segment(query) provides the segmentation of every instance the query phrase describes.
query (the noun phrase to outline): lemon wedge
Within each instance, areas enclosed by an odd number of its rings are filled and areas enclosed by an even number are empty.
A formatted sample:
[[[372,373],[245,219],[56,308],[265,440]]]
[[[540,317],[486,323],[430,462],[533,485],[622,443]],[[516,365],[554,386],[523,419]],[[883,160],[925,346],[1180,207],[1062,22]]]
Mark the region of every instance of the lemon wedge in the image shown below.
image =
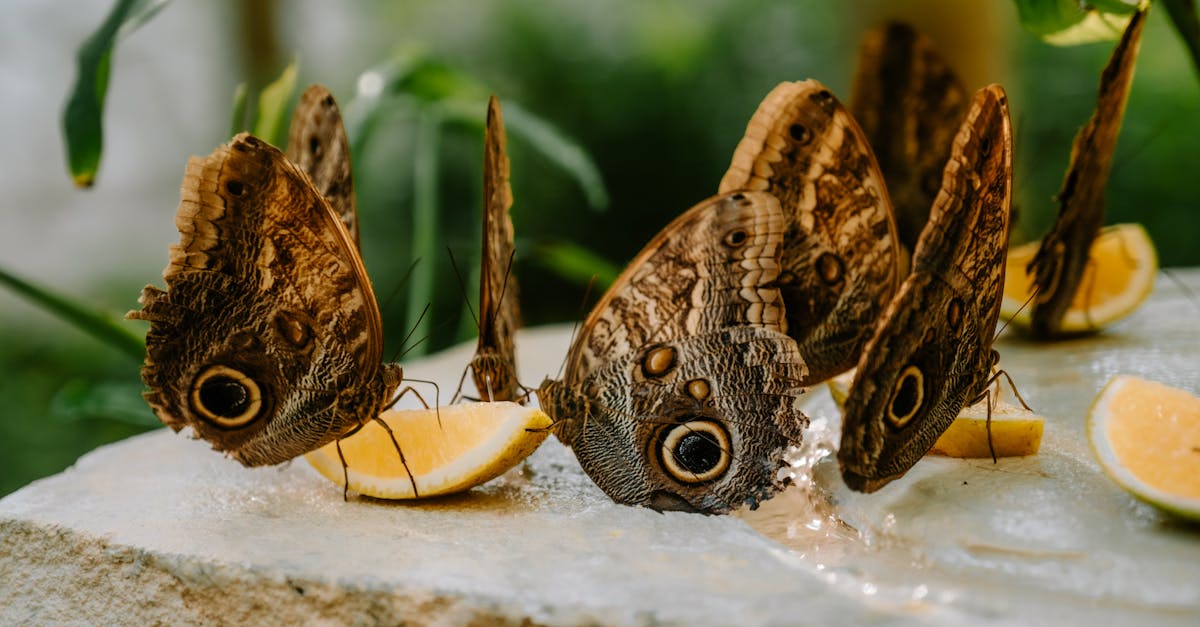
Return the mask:
[[[1008,403],[1001,399],[993,404],[991,411],[991,426],[992,444],[988,443],[988,416],[987,399],[964,408],[943,434],[938,439],[928,453],[960,458],[991,458],[993,447],[996,457],[1018,457],[1036,454],[1040,448],[1045,422],[1043,417],[1020,406]],[[855,373],[853,369],[827,381],[827,385],[836,404],[841,408],[844,404]]]
[[[1136,497],[1171,513],[1200,522],[1200,398],[1184,390],[1127,375],[1119,375],[1112,378],[1101,391],[1092,405],[1088,416],[1087,431],[1092,450],[1106,474],[1119,485]]]
[[[1139,224],[1121,224],[1104,228],[1093,242],[1089,252],[1089,260],[1071,305],[1063,317],[1061,332],[1076,333],[1097,330],[1132,313],[1152,291],[1158,266],[1156,250],[1144,228]],[[1030,306],[1022,307],[1028,299],[1032,285],[1032,276],[1025,272],[1041,245],[1039,240],[1011,248],[1007,253],[1005,281],[1000,317],[1023,329],[1030,326]]]
[[[386,411],[381,417],[391,429],[404,457],[403,464],[389,433],[375,421],[369,422],[357,433],[339,442],[346,464],[349,488],[363,495],[388,499],[407,499],[461,492],[486,482],[507,471],[533,452],[548,436],[551,419],[540,410],[509,402],[465,403],[431,409]],[[323,476],[340,487],[344,484],[343,467],[335,444],[331,443],[305,455],[306,460]]]

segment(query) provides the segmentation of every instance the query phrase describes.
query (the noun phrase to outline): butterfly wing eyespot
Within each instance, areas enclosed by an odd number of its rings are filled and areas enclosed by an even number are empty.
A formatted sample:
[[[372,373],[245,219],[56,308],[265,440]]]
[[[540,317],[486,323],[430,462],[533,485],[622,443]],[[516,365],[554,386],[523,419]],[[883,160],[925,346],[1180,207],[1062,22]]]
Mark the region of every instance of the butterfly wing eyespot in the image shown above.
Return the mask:
[[[263,414],[264,401],[262,390],[256,381],[243,372],[224,365],[206,367],[195,379],[191,387],[190,402],[192,410],[214,426],[226,429],[236,429],[246,426]]]
[[[955,297],[950,299],[947,310],[946,320],[950,330],[956,332],[960,327],[962,321],[963,311],[963,302],[961,298]]]
[[[826,252],[820,255],[815,263],[819,277],[826,285],[836,285],[841,281],[844,275],[844,268],[841,259],[835,254]]]
[[[812,141],[812,133],[804,124],[796,123],[789,126],[788,133],[791,138],[800,146],[806,145]]]
[[[711,394],[711,387],[708,381],[702,378],[697,378],[691,380],[686,383],[685,388],[686,394],[697,401],[704,401],[708,399]]]
[[[708,420],[690,420],[664,430],[659,449],[660,462],[670,477],[682,483],[689,484],[705,483],[720,478],[729,469],[731,461],[729,433],[719,424]]]
[[[897,429],[903,429],[920,410],[924,402],[924,378],[920,368],[914,365],[910,365],[903,369],[894,386],[887,408],[887,418],[890,425]]]
[[[677,356],[677,352],[673,347],[667,346],[658,346],[647,351],[642,361],[642,373],[647,378],[661,378],[670,372],[676,364]]]
[[[244,195],[246,191],[246,187],[245,184],[237,180],[231,180],[226,182],[226,191],[231,195],[235,197],[240,197]]]
[[[733,248],[738,248],[745,244],[749,237],[745,229],[734,229],[726,234],[723,240],[728,247]]]

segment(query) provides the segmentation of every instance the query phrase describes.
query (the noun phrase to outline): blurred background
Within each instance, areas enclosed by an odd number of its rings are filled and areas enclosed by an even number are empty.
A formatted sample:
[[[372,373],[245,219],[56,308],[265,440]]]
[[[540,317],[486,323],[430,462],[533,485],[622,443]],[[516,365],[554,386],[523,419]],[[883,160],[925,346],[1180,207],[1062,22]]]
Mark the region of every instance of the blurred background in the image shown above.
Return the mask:
[[[6,88],[0,120],[9,148],[0,168],[0,269],[118,317],[132,307],[143,284],[160,284],[168,246],[179,239],[173,221],[185,161],[228,140],[235,87],[246,82],[251,97],[296,60],[299,87],[318,81],[334,90],[351,125],[365,262],[380,298],[391,356],[427,302],[433,307],[414,337],[424,339],[405,359],[475,337],[445,246],[452,248],[474,303],[481,199],[482,118],[488,93],[500,95],[508,120],[521,305],[527,326],[580,318],[588,275],[608,278],[673,216],[713,193],[756,104],[779,81],[816,77],[847,101],[860,35],[889,16],[907,19],[933,38],[971,89],[997,81],[1008,89],[1016,136],[1016,241],[1039,237],[1051,224],[1073,137],[1095,106],[1097,80],[1114,42],[1052,47],[1020,26],[1013,0],[830,3],[820,0],[442,0],[438,2],[176,1],[119,42],[111,60],[103,159],[93,188],[76,189],[66,169],[59,117],[74,77],[75,50],[104,21],[110,2],[8,0],[0,6],[0,75]],[[156,421],[139,397],[138,361],[5,290],[0,291],[0,496],[65,467],[94,446],[155,427]],[[1156,241],[1163,266],[1200,265],[1200,212],[1192,186],[1200,166],[1200,87],[1186,50],[1162,9],[1151,11],[1108,191],[1107,222],[1142,221]],[[408,77],[380,100],[375,87],[397,73]],[[404,277],[418,255],[418,271]]]

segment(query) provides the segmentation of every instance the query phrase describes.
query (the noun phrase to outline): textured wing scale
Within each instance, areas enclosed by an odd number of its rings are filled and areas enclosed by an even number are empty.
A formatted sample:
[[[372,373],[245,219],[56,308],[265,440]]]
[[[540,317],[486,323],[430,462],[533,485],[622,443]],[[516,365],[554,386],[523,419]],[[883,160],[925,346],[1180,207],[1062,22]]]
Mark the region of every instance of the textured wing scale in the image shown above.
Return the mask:
[[[850,109],[874,151],[895,209],[899,239],[908,251],[912,251],[928,218],[931,206],[940,188],[942,177],[959,124],[966,112],[968,94],[955,74],[930,40],[907,24],[890,22],[868,33],[860,47],[859,62],[854,81]]]
[[[939,193],[914,255],[913,270],[884,314],[863,353],[845,407],[842,441],[838,457],[848,486],[870,492],[903,474],[925,454],[966,403],[983,391],[995,359],[991,347],[999,311],[1011,204],[1012,140],[1005,94],[997,85],[979,91],[956,138]],[[913,407],[912,413],[897,411],[897,403]],[[908,417],[902,421],[889,418],[899,413]],[[909,388],[898,385],[911,376]]]
[[[779,84],[764,100],[752,118],[720,185],[720,191],[747,190],[769,191],[779,199],[786,221],[779,286],[786,306],[787,333],[796,340],[810,370],[806,383],[822,381],[853,366],[871,327],[899,286],[897,235],[889,197],[873,153],[854,119],[828,90],[817,81]]]
[[[293,115],[288,136],[287,158],[298,166],[309,176],[319,193],[324,196],[345,227],[356,247],[360,241],[353,182],[349,143],[335,99],[327,89],[319,85],[311,85],[302,95]]]
[[[1034,277],[1033,286],[1037,295],[1031,311],[1031,329],[1036,336],[1051,337],[1059,334],[1063,317],[1073,300],[1088,262],[1090,247],[1103,224],[1104,196],[1140,44],[1145,10],[1135,13],[1101,76],[1097,106],[1091,118],[1075,137],[1067,173],[1058,197],[1060,205],[1056,221],[1027,269]]]
[[[176,222],[182,239],[170,248],[170,261],[164,273],[167,290],[147,287],[141,296],[142,309],[128,315],[152,323],[147,336],[147,359],[142,372],[149,402],[163,422],[177,430],[185,426],[247,465],[276,464],[323,445],[375,415],[398,381],[398,369],[381,367],[381,322],[374,296],[350,237],[308,177],[273,147],[244,133],[203,159],[192,158],[187,165]],[[260,417],[241,429],[222,428],[199,417],[193,404],[193,382],[212,366],[225,366],[246,375],[262,392],[264,409]]]
[[[782,300],[776,287],[784,221],[776,199],[766,194],[747,192],[720,196],[697,205],[676,219],[645,247],[592,311],[570,353],[564,381],[547,381],[538,392],[542,405],[556,420],[556,434],[573,448],[585,472],[617,502],[662,507],[661,497],[677,506],[713,514],[762,499],[778,488],[775,477],[787,445],[798,442],[807,420],[794,406],[807,368],[794,343],[783,333]],[[652,454],[659,430],[697,417],[727,424],[735,467],[720,480],[694,485],[673,483]],[[652,355],[670,355],[670,365],[655,367]]]
[[[523,394],[517,379],[514,336],[520,325],[518,288],[510,271],[514,250],[514,232],[509,210],[513,202],[509,178],[509,162],[506,152],[506,138],[499,100],[494,96],[489,101],[485,139],[484,170],[484,203],[479,308],[479,337],[475,355],[470,366],[478,393],[489,400],[502,401],[515,400]]]

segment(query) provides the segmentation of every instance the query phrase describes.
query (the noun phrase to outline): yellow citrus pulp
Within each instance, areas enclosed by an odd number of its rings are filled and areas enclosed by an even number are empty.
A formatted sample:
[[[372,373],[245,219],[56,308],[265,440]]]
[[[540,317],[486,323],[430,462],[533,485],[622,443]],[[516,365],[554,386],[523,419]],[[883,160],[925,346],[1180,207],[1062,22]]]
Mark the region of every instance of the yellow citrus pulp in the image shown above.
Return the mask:
[[[391,429],[404,457],[403,465],[389,433],[375,421],[369,422],[357,433],[342,440],[340,446],[345,459],[350,489],[367,496],[391,499],[406,499],[447,494],[466,490],[490,480],[510,469],[534,451],[547,437],[551,420],[543,411],[509,402],[466,403],[421,410],[388,410],[381,417]],[[318,472],[337,485],[344,485],[343,466],[334,442],[304,456]]]
[[[1036,454],[1039,450],[1045,422],[1043,417],[1018,405],[1010,404],[1002,400],[994,401],[991,411],[991,447],[988,442],[988,417],[987,398],[963,409],[950,426],[938,439],[929,453],[961,458],[991,458],[993,448],[997,457],[1016,457]],[[839,407],[843,406],[855,373],[851,370],[829,380],[827,384],[834,399]]]
[[[1141,224],[1121,224],[1103,228],[1089,250],[1089,260],[1071,305],[1064,316],[1061,331],[1068,333],[1093,331],[1127,316],[1139,306],[1152,291],[1158,266],[1156,250]],[[1030,325],[1030,306],[1022,307],[1029,298],[1033,277],[1026,273],[1027,266],[1033,259],[1040,245],[1038,241],[1014,247],[1008,251],[1001,314],[1002,320],[1011,320],[1015,326],[1026,328]]]
[[[1200,398],[1184,390],[1127,375],[1120,375],[1112,378],[1097,396],[1088,415],[1087,430],[1093,452],[1108,476],[1136,497],[1177,515],[1200,521]]]

